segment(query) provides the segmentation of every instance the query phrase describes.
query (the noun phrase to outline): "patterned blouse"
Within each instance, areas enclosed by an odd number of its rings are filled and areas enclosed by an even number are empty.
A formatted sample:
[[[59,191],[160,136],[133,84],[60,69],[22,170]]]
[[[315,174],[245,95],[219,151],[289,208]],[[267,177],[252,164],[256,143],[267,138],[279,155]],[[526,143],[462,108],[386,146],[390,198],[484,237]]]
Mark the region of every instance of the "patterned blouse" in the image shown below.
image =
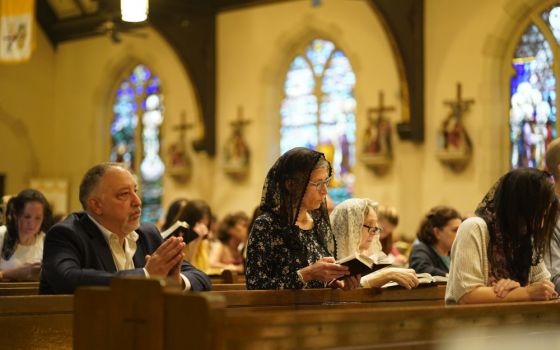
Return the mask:
[[[330,231],[330,226],[325,221],[317,220],[313,228],[309,230],[296,230],[298,237],[290,237],[289,230],[275,222],[269,213],[265,213],[258,217],[253,226],[248,242],[246,268],[246,279],[247,289],[291,289],[314,288],[324,288],[326,283],[319,281],[309,281],[306,285],[299,277],[296,271],[314,263],[323,257],[332,256],[319,242],[318,235]]]

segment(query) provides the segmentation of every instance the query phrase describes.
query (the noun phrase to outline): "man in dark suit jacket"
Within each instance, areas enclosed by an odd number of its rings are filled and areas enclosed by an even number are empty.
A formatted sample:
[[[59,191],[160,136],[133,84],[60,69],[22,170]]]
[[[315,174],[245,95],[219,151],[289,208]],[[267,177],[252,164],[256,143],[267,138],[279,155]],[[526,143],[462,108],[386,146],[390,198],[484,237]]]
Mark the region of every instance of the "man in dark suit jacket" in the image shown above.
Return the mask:
[[[77,287],[91,285],[108,285],[114,276],[134,275],[168,277],[176,280],[186,290],[209,290],[211,285],[208,276],[183,260],[182,251],[184,244],[181,238],[173,237],[163,242],[160,234],[154,225],[146,223],[140,224],[141,201],[136,192],[136,183],[129,171],[117,163],[102,163],[91,168],[84,177],[80,186],[80,200],[85,211],[71,214],[62,222],[52,227],[45,240],[40,285],[40,294],[72,294]]]

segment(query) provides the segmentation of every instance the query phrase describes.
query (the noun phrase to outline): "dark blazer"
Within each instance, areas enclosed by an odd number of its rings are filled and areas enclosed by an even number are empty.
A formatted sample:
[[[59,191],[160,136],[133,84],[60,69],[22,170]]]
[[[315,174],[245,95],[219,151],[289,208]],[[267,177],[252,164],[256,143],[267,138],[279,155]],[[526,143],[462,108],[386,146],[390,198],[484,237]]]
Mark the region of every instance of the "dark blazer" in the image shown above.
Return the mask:
[[[117,272],[110,249],[101,231],[85,212],[71,213],[63,222],[53,226],[48,232],[45,238],[39,294],[71,294],[78,286],[99,285],[109,285],[113,276],[139,275],[144,276],[145,255],[151,254],[162,244],[162,237],[154,224],[144,223],[136,230],[139,236],[137,243],[137,249],[133,258],[135,269],[119,271]],[[190,282],[193,291],[210,290],[211,283],[207,275],[198,270],[187,262],[183,262],[181,269],[183,275],[187,277]]]
[[[433,275],[445,276],[449,271],[447,267],[435,250],[431,247],[422,242],[418,242],[420,243],[414,245],[410,254],[409,261],[409,266],[417,272],[415,273],[423,273],[427,272]]]

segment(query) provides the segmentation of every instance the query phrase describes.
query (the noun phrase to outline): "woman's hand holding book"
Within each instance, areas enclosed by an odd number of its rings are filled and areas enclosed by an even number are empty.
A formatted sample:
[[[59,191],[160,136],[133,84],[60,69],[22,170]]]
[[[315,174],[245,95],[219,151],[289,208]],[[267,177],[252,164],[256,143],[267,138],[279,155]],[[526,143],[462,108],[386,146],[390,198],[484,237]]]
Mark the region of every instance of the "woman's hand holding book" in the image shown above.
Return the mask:
[[[330,282],[335,279],[349,275],[349,267],[337,264],[334,258],[330,257],[323,257],[315,263],[304,268],[299,271],[305,282],[308,282],[312,280],[316,280],[324,282]]]

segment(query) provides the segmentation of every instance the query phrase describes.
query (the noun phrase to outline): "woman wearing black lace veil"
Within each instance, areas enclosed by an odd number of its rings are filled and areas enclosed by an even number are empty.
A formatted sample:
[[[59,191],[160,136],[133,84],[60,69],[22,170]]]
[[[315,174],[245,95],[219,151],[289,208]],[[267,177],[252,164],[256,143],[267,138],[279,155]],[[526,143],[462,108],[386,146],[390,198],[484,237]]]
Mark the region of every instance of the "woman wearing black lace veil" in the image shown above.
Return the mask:
[[[247,289],[286,289],[319,288],[325,287],[328,282],[348,274],[347,267],[335,263],[336,244],[331,229],[325,201],[327,186],[331,176],[331,166],[322,153],[303,148],[294,148],[280,157],[269,171],[264,184],[260,208],[262,213],[255,221],[250,233],[247,251],[246,274]],[[359,285],[359,276],[335,282],[336,287],[353,288]]]
[[[476,210],[477,217],[467,219],[460,226],[451,251],[451,265],[446,292],[446,303],[459,303],[463,304],[517,301],[547,300],[557,296],[553,284],[549,281],[550,275],[544,264],[543,257],[544,250],[549,248],[551,237],[556,221],[558,206],[552,183],[546,173],[535,169],[522,168],[511,171],[502,177],[486,195]]]

